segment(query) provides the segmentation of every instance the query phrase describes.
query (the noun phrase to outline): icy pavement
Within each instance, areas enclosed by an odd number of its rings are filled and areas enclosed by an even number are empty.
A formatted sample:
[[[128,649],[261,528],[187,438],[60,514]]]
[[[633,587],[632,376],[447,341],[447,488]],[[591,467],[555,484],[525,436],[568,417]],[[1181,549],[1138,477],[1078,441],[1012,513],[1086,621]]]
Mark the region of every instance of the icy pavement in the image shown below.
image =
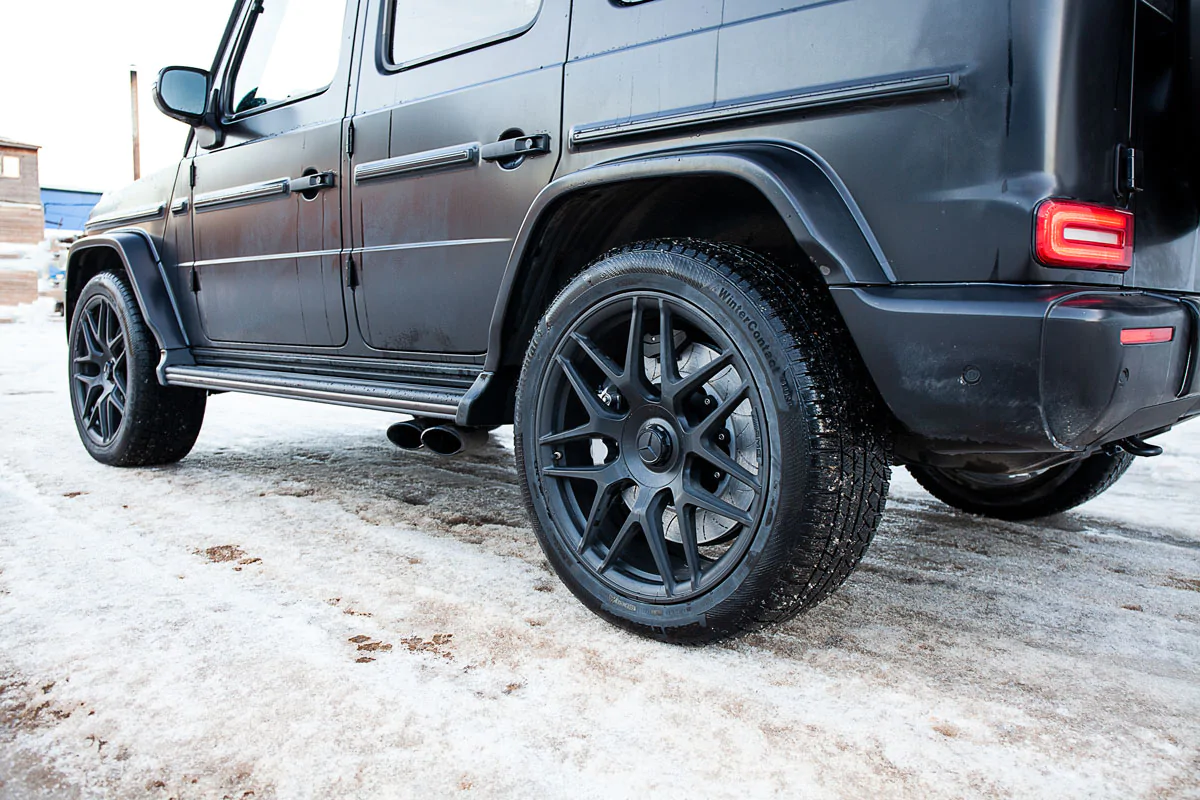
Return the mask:
[[[1161,438],[1168,455],[1137,464],[1113,492],[1074,513],[1033,525],[987,522],[947,510],[899,472],[885,523],[864,563],[842,591],[815,612],[765,633],[703,650],[663,646],[621,633],[584,610],[550,573],[525,522],[509,454],[501,444],[457,461],[399,452],[384,439],[387,415],[234,395],[214,397],[196,451],[176,467],[121,471],[92,463],[76,439],[65,390],[62,325],[38,305],[0,330],[0,798],[76,798],[688,797],[1200,797],[1200,422]]]

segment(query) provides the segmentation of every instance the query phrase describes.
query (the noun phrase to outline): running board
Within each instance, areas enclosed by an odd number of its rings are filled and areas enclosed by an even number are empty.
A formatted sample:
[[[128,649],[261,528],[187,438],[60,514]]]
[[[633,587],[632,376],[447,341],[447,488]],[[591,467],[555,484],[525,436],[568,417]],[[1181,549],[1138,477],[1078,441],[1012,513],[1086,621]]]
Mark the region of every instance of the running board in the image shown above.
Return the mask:
[[[215,367],[172,366],[165,369],[167,385],[218,391],[228,391],[318,402],[374,410],[397,412],[451,420],[455,418],[465,391],[376,381],[351,381],[325,377],[315,377],[290,373]]]

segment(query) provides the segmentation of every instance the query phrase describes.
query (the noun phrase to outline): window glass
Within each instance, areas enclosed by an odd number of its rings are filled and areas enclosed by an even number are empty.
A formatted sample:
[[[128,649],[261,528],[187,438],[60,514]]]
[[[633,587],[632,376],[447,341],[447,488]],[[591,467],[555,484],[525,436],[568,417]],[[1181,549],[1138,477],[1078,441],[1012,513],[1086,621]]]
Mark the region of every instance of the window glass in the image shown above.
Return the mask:
[[[11,178],[20,178],[20,157],[4,156],[0,160],[0,177]]]
[[[233,84],[232,109],[235,113],[317,91],[329,85],[335,74],[340,53],[341,37],[346,5],[328,0],[260,0],[248,43],[245,47]]]
[[[541,5],[541,0],[395,0],[391,57],[393,64],[406,64],[520,31],[534,22]]]

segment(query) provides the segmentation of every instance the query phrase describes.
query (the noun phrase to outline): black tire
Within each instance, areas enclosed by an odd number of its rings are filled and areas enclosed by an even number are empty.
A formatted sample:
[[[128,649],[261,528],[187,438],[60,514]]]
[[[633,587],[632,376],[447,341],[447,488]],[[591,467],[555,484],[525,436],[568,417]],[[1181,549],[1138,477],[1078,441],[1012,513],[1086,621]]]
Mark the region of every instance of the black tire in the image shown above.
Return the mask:
[[[842,584],[864,555],[884,510],[890,477],[890,433],[874,392],[823,284],[781,269],[747,249],[694,241],[658,241],[634,245],[607,254],[575,278],[554,301],[531,338],[518,390],[514,448],[536,534],[552,567],[572,592],[596,614],[631,631],[666,642],[693,643],[710,641],[788,618],[817,604]],[[669,379],[647,377],[647,363],[664,372],[670,362]],[[593,426],[607,433],[573,442]],[[600,382],[606,381],[607,414],[601,409]],[[751,497],[742,506],[722,498]],[[588,421],[575,428],[571,415]]]
[[[191,451],[202,426],[207,396],[204,390],[160,386],[155,373],[160,351],[144,320],[124,274],[102,272],[90,280],[81,293],[74,310],[69,331],[69,385],[74,420],[83,445],[94,459],[107,465],[126,467],[160,465],[179,461]]]
[[[968,513],[1009,521],[1025,521],[1064,513],[1097,497],[1115,484],[1134,462],[1134,457],[1124,452],[1113,455],[1098,453],[1081,460],[1030,475],[992,476],[974,472],[913,465],[907,468],[922,487],[946,504]]]

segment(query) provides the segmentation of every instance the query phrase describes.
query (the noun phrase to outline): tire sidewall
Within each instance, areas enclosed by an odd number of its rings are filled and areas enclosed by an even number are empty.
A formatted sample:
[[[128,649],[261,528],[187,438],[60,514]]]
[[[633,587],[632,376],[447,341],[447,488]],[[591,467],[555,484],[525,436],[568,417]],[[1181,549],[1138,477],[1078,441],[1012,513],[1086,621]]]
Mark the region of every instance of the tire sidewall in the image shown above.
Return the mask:
[[[75,306],[70,326],[68,362],[72,415],[82,443],[94,459],[104,464],[119,464],[128,449],[146,388],[147,378],[154,380],[152,364],[148,363],[147,351],[141,338],[140,320],[133,317],[129,304],[128,291],[113,273],[104,272],[97,275],[86,284]],[[74,385],[73,363],[83,315],[91,300],[98,296],[107,299],[115,310],[126,340],[126,409],[115,437],[108,445],[98,444],[85,429]]]
[[[781,562],[792,546],[779,532],[782,522],[799,518],[800,500],[805,494],[807,471],[794,466],[808,463],[807,416],[779,323],[769,319],[761,301],[709,264],[677,252],[632,249],[608,255],[575,279],[553,303],[536,331],[528,351],[518,399],[516,449],[524,473],[536,532],[546,555],[568,588],[593,611],[623,626],[669,633],[691,627],[721,633],[736,629],[741,618],[773,585],[760,566]],[[632,292],[659,292],[674,295],[705,312],[734,341],[747,365],[764,409],[763,438],[770,455],[761,519],[740,562],[721,582],[700,596],[675,604],[653,603],[624,595],[599,579],[564,542],[546,501],[537,456],[536,410],[542,385],[559,346],[572,326],[592,309],[613,298]]]

